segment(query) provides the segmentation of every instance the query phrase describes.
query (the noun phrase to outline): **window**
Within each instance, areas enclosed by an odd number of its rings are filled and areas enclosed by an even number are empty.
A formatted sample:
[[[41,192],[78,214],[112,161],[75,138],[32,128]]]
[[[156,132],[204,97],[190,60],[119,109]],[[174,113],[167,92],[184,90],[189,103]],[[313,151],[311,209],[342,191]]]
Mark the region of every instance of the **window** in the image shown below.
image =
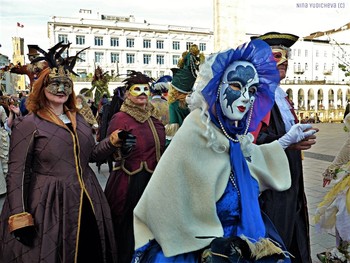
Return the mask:
[[[143,57],[143,64],[150,64],[151,60],[151,55],[149,54],[144,54]]]
[[[130,38],[127,38],[126,41],[126,46],[130,48],[133,48],[134,46],[134,39]]]
[[[77,69],[77,71],[76,71],[80,78],[86,78],[87,77],[87,73],[85,69]]]
[[[172,59],[172,63],[173,65],[177,65],[180,58],[180,56],[178,55],[173,55]]]
[[[156,43],[156,48],[159,49],[164,49],[164,41],[162,40],[157,40]]]
[[[324,51],[324,57],[327,57],[327,51]]]
[[[164,55],[157,55],[156,58],[157,64],[163,65],[164,63]]]
[[[96,63],[100,63],[103,62],[103,52],[95,52],[95,61]]]
[[[202,51],[206,51],[206,43],[199,43],[199,50]]]
[[[301,49],[298,49],[298,55],[300,58],[301,54]]]
[[[117,53],[111,53],[111,63],[118,63],[119,61],[119,54]]]
[[[305,53],[305,57],[308,57],[308,50],[306,48]]]
[[[151,48],[151,40],[147,39],[145,40],[143,40],[143,48]]]
[[[81,52],[78,56],[78,57],[77,61],[80,62],[85,62],[86,60],[86,52],[85,51]]]
[[[76,38],[76,44],[79,45],[84,45],[85,43],[85,36],[81,36],[77,35]]]
[[[110,45],[113,47],[115,47],[119,46],[119,38],[113,37],[111,37],[110,41]]]
[[[68,43],[68,36],[64,34],[59,34],[58,37],[58,42],[64,41],[62,42],[66,44]]]
[[[191,46],[193,43],[194,42],[186,42],[186,50],[189,50]]]
[[[319,65],[316,61],[315,66],[315,70],[318,70],[319,66]]]
[[[178,41],[173,41],[172,44],[173,50],[180,50],[180,42]]]
[[[319,57],[319,50],[316,50],[315,56],[318,57]]]
[[[95,46],[103,46],[103,37],[95,37]]]
[[[327,68],[327,64],[325,62],[324,64],[324,70],[328,69]]]
[[[127,60],[127,64],[134,64],[135,62],[135,54],[133,54],[127,53],[126,56]]]
[[[309,64],[305,63],[305,70],[308,70],[308,65]]]

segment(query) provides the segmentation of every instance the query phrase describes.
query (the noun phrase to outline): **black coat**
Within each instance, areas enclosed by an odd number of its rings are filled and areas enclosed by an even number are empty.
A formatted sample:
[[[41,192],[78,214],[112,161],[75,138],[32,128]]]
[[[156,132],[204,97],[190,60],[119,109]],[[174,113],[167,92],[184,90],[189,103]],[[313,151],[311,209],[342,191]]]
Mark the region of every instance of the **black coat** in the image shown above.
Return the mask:
[[[260,197],[260,204],[262,209],[270,218],[276,227],[284,242],[288,250],[295,258],[291,258],[293,262],[304,263],[309,262],[311,263],[310,250],[309,223],[306,197],[304,191],[304,187],[302,163],[301,151],[286,149],[285,152],[289,161],[289,165],[292,183],[290,189],[280,192],[269,190],[263,192]],[[268,126],[263,126],[258,136],[256,143],[261,144],[268,143],[278,139],[286,133],[283,120],[277,105],[275,104],[271,111],[270,121]]]

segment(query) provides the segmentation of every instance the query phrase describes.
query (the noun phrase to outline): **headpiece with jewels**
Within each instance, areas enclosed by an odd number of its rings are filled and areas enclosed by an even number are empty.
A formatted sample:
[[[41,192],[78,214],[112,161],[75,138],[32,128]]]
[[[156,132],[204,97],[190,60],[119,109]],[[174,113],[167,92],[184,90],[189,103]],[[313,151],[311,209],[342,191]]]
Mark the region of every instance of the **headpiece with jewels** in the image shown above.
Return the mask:
[[[47,62],[50,69],[49,77],[52,78],[64,77],[69,78],[71,73],[78,76],[73,70],[77,60],[80,53],[89,48],[89,47],[85,48],[80,51],[74,56],[69,56],[68,51],[71,43],[64,44],[63,41],[58,43],[46,52],[37,45],[31,45],[31,49],[39,51],[43,56],[40,56],[31,61],[32,64],[43,60]],[[62,55],[66,50],[66,55],[64,58]]]

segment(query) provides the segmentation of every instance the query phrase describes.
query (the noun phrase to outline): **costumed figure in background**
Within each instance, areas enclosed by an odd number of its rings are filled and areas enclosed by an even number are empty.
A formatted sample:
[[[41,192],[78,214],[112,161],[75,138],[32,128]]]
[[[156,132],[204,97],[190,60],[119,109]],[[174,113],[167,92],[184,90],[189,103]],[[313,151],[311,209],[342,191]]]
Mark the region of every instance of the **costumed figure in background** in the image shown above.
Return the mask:
[[[96,119],[92,112],[91,108],[90,107],[87,102],[86,98],[82,95],[80,94],[76,96],[77,106],[78,109],[80,114],[81,114],[89,125],[91,125],[92,129],[96,129],[95,130],[98,128],[98,124]]]
[[[10,71],[12,73],[24,75],[27,75],[29,79],[30,83],[29,86],[31,91],[34,82],[38,77],[39,73],[45,68],[48,66],[48,65],[46,61],[38,61],[34,63],[31,63],[33,60],[40,56],[40,52],[39,54],[37,50],[37,45],[28,45],[28,49],[29,53],[27,55],[30,63],[23,65],[19,63],[11,68]]]
[[[317,254],[317,256],[322,263],[350,262],[350,131],[350,113],[348,113],[344,119],[344,123],[348,134],[345,142],[333,161],[331,165],[329,165],[323,174],[324,177],[323,182],[324,187],[334,180],[335,184],[324,197],[322,202],[318,206],[315,215],[316,230],[326,232],[335,229],[336,237],[336,247],[331,250]]]
[[[125,144],[118,148],[114,155],[115,166],[108,179],[105,189],[105,193],[111,208],[117,241],[119,263],[130,263],[134,251],[133,210],[142,194],[165,148],[165,132],[164,127],[158,117],[156,110],[149,101],[151,79],[147,76],[139,72],[132,71],[124,81],[126,88],[125,100],[122,105],[119,112],[113,115],[106,134],[110,134],[115,131],[121,131],[125,139]]]
[[[192,44],[189,51],[184,52],[181,58],[178,63],[178,68],[171,69],[173,73],[173,78],[170,87],[168,96],[169,112],[169,123],[166,127],[166,131],[167,145],[171,141],[177,131],[190,111],[187,105],[186,98],[193,90],[193,86],[197,77],[197,73],[200,64],[204,62],[205,59],[203,54],[199,50],[197,45]]]
[[[269,46],[261,40],[255,40],[241,46],[235,50],[231,49],[211,55],[201,67],[189,105],[191,112],[186,119],[160,160],[152,177],[134,211],[135,247],[134,262],[277,262],[278,258],[290,263],[289,254],[285,252],[281,239],[268,219],[261,214],[258,200],[259,192],[269,189],[284,190],[290,187],[290,174],[288,168],[288,161],[283,150],[289,144],[302,139],[314,130],[302,132],[311,125],[301,125],[278,141],[260,147],[252,143],[253,138],[249,131],[250,127],[254,129],[262,118],[272,107],[274,100],[274,92],[279,80],[278,72]]]
[[[0,195],[5,194],[6,192],[6,178],[8,170],[8,166],[9,146],[9,133],[10,131],[7,125],[7,115],[3,106],[0,106]]]
[[[113,96],[111,102],[106,104],[102,106],[102,110],[103,114],[101,115],[99,119],[100,125],[98,133],[98,140],[102,140],[107,137],[107,131],[109,123],[113,115],[119,111],[124,100],[124,98],[126,90],[125,86],[120,86],[122,87],[117,87],[113,92]],[[113,157],[109,156],[107,156],[109,157],[105,160],[97,162],[96,164],[98,168],[99,172],[102,164],[108,162],[109,172],[111,172],[113,168]]]
[[[150,101],[155,108],[156,108],[159,113],[160,119],[165,127],[169,122],[169,106],[167,100],[163,95],[163,94],[168,93],[168,92],[170,85],[171,80],[172,82],[172,77],[168,75],[165,75],[161,77],[154,83],[152,83],[151,88],[151,97]]]
[[[277,230],[280,234],[288,250],[293,256],[292,261],[296,263],[311,263],[311,252],[309,230],[309,224],[307,204],[304,188],[302,161],[302,154],[301,150],[308,150],[315,142],[316,135],[312,135],[296,144],[292,145],[285,150],[288,159],[292,182],[291,187],[285,191],[279,191],[269,190],[262,193],[260,197],[260,204],[262,209],[268,216],[275,225]],[[279,139],[292,129],[298,120],[286,92],[279,85],[276,89],[275,94],[275,102],[270,112],[267,114],[254,132],[256,143],[260,145],[272,142]],[[280,80],[285,78],[288,65],[288,60],[290,56],[290,48],[298,39],[296,35],[275,32],[271,32],[257,37],[270,45],[280,76]]]
[[[0,262],[20,262],[24,263],[35,262],[45,263],[72,262],[116,262],[116,246],[111,215],[107,200],[89,162],[113,153],[121,142],[116,132],[96,146],[90,126],[78,112],[73,86],[73,82],[70,76],[79,53],[72,57],[61,58],[60,53],[66,46],[60,42],[46,52],[37,46],[36,49],[44,55],[37,60],[42,59],[48,63],[48,67],[41,71],[39,78],[35,81],[27,102],[27,107],[30,113],[16,121],[12,128],[10,147],[9,166],[7,180],[7,193],[0,219]]]

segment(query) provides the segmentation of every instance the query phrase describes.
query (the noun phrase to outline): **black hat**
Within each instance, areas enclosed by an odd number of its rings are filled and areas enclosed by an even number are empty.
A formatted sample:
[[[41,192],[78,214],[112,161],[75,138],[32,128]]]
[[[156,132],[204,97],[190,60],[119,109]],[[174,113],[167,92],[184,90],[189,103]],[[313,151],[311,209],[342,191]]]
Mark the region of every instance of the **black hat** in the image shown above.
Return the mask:
[[[31,56],[38,56],[41,54],[39,53],[38,53],[37,49],[34,48],[38,46],[36,45],[28,45],[28,49],[29,53],[26,55]]]
[[[282,45],[282,46],[290,48],[299,38],[298,36],[292,34],[286,33],[273,32],[269,32],[259,36],[255,36],[251,37],[252,41],[254,39],[260,39],[266,42],[268,45],[273,46],[277,46]]]

